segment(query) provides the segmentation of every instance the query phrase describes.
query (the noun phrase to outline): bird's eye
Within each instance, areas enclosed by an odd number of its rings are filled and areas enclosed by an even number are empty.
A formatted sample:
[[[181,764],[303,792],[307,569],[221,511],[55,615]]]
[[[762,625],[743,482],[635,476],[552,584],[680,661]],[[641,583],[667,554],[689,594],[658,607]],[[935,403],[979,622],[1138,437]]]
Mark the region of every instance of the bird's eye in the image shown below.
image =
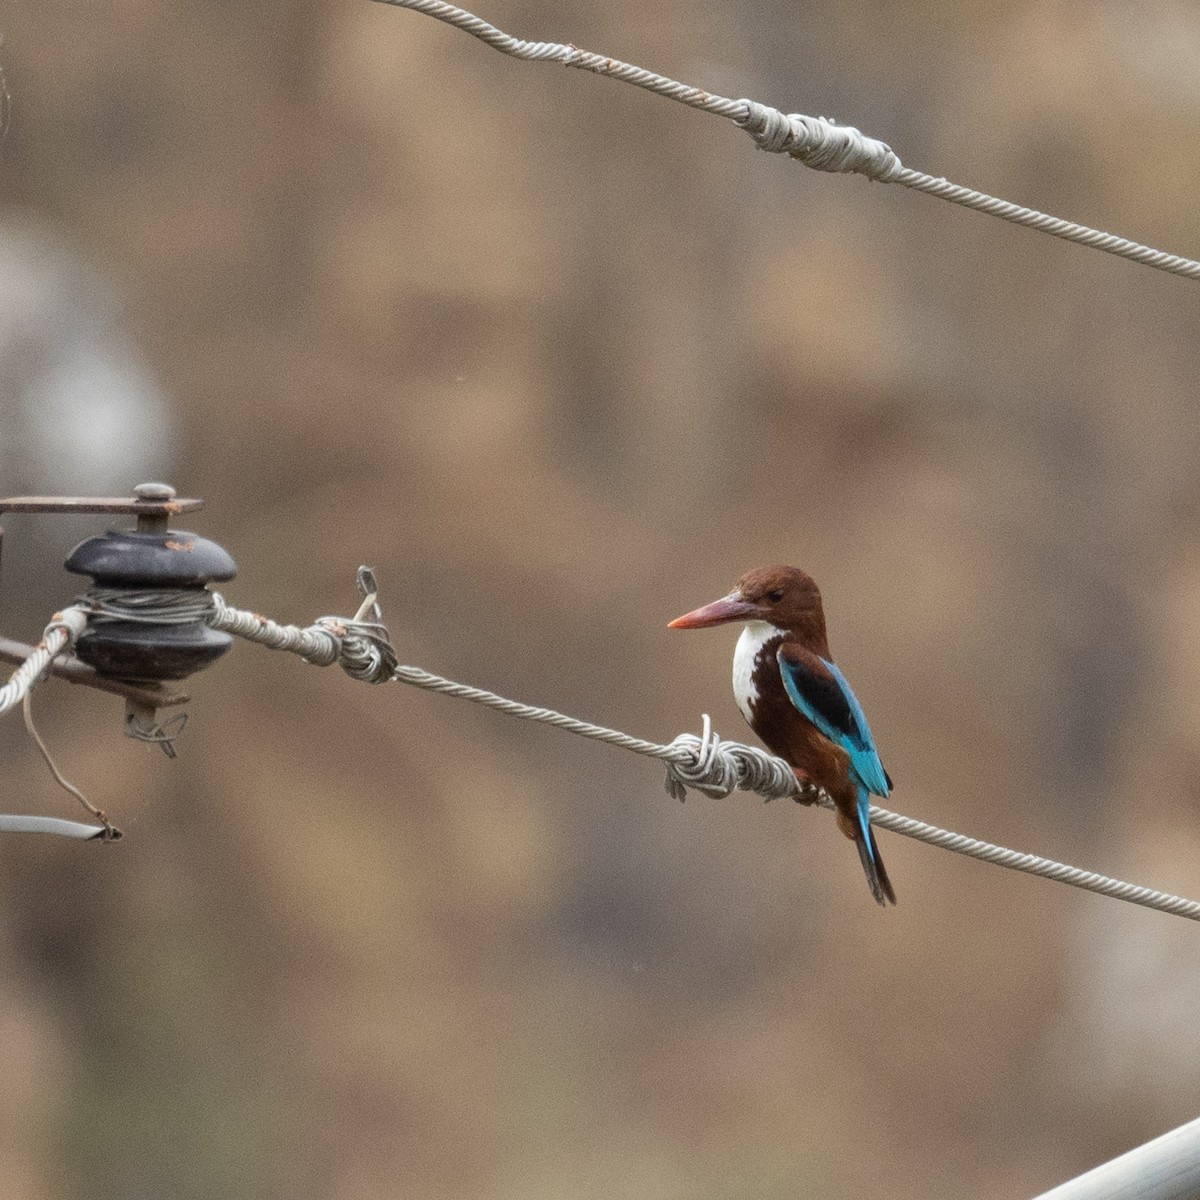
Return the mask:
[[[777,603],[783,599],[784,595],[783,589],[774,589],[767,594],[768,600],[773,603]]]

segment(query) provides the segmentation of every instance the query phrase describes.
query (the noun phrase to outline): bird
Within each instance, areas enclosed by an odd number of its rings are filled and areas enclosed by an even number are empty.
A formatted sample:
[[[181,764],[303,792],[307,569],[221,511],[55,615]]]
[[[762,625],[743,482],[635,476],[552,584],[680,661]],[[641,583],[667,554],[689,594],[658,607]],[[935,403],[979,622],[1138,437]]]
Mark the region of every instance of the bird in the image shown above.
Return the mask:
[[[812,576],[793,566],[773,566],[747,571],[730,594],[670,621],[668,628],[690,630],[743,621],[733,660],[733,692],[739,709],[752,729],[773,753],[789,762],[800,783],[822,789],[835,803],[839,828],[855,843],[873,898],[882,906],[897,901],[869,822],[870,794],[886,798],[894,785],[884,768],[860,702],[830,654],[821,594]]]

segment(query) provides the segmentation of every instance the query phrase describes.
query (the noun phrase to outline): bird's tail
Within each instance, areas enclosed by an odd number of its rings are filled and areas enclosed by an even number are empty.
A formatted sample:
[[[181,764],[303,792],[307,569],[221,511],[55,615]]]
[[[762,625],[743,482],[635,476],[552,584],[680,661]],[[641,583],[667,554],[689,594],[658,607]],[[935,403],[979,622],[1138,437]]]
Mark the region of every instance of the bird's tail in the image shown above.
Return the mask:
[[[889,903],[896,905],[896,895],[879,852],[869,818],[869,801],[865,792],[861,795],[858,810],[859,828],[854,840],[872,895],[878,904],[885,906]]]

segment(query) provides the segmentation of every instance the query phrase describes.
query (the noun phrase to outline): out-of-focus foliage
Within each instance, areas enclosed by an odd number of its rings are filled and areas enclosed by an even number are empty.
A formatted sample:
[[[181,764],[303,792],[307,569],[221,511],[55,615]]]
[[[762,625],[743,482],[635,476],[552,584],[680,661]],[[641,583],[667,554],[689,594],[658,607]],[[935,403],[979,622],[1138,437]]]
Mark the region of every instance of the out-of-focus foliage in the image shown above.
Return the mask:
[[[731,633],[667,634],[665,620],[723,592],[747,566],[794,561],[823,583],[835,652],[868,710],[903,812],[1186,894],[1200,893],[1200,688],[1196,286],[905,193],[758,154],[734,128],[604,80],[505,59],[427,18],[359,1],[168,4],[10,5],[0,53],[13,104],[0,177],[0,490],[120,491],[157,476],[209,501],[194,523],[240,561],[230,600],[288,620],[353,609],[353,568],[371,562],[402,659],[665,741],[709,710],[725,736],[744,735],[728,690]],[[9,1197],[523,1200],[539,1197],[1013,1197],[1031,1193],[1192,1115],[1200,1071],[1195,927],[882,836],[901,906],[881,913],[828,814],[742,798],[672,804],[648,762],[404,688],[372,689],[248,646],[193,683],[193,714],[175,764],[120,739],[117,703],[52,684],[38,691],[39,718],[66,769],[129,833],[109,848],[13,839],[0,844],[0,1172]],[[570,5],[497,1],[482,14],[520,35],[573,41],[723,91],[853,123],[890,142],[909,165],[1185,254],[1200,252],[1200,16],[1191,4],[730,3]],[[4,633],[30,637],[76,586],[56,569],[76,530],[51,518],[10,518],[0,602]],[[7,810],[59,809],[65,802],[12,722],[0,727]]]

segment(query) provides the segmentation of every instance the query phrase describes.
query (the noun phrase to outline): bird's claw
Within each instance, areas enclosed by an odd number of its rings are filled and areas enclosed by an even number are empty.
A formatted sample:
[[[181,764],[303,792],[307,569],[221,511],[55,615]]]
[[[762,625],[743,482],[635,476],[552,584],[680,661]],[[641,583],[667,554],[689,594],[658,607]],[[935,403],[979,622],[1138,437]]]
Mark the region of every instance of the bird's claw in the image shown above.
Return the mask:
[[[797,781],[798,790],[794,798],[796,803],[810,806],[819,802],[820,788],[805,771],[799,768],[792,768]]]

